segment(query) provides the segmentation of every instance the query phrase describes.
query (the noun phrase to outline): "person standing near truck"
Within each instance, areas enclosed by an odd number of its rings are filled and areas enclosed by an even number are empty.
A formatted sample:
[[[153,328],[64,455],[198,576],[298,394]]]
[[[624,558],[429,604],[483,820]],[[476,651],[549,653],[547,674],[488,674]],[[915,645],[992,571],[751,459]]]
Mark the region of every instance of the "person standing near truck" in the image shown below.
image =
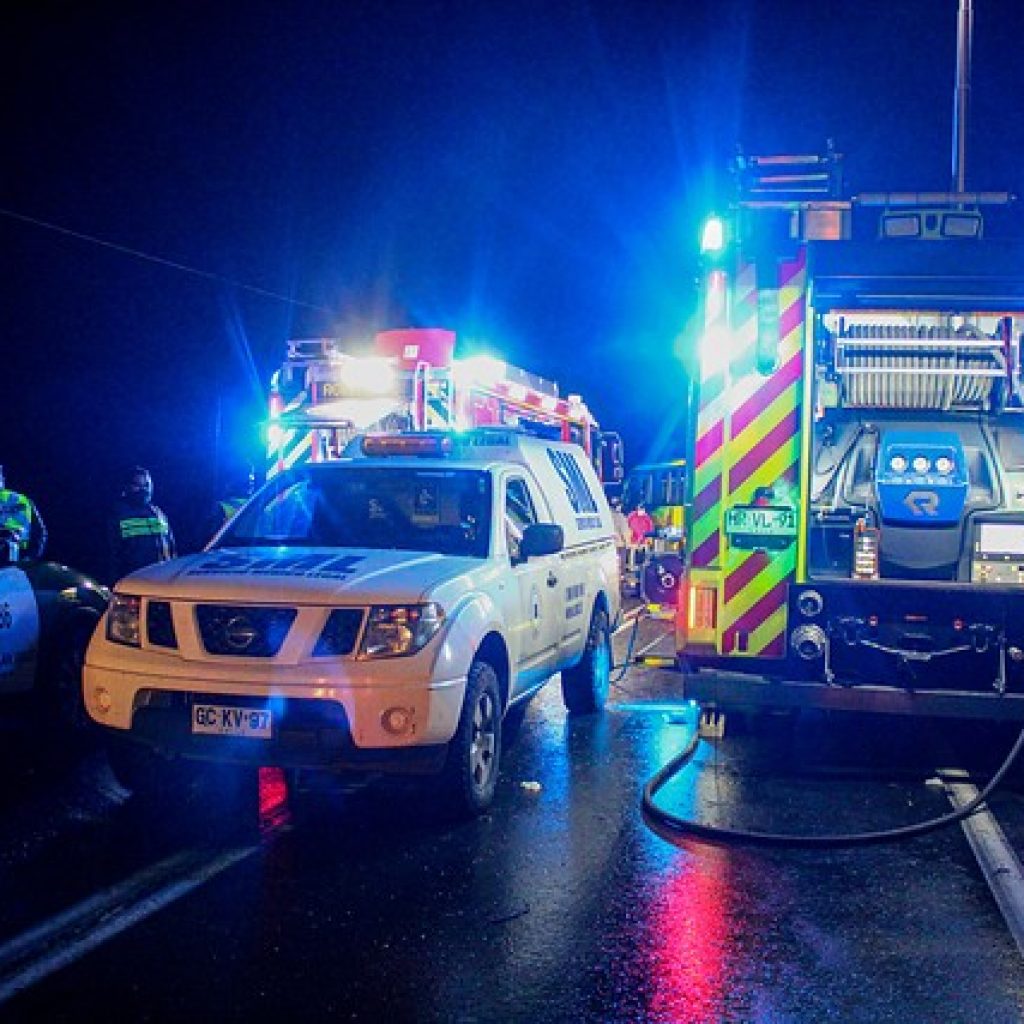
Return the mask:
[[[168,560],[176,556],[175,539],[167,517],[161,509],[152,502],[153,483],[150,471],[137,465],[129,472],[124,489],[111,511],[108,521],[109,580],[113,583],[132,572],[147,565]]]
[[[255,473],[252,466],[248,466],[244,472],[236,474],[228,482],[220,498],[214,502],[207,514],[203,524],[203,542],[207,542],[239,512],[255,491]]]
[[[4,469],[0,464],[0,534],[6,537],[10,543],[16,545],[18,560],[40,558],[46,545],[47,531],[44,523],[33,501],[25,495],[7,488],[5,484]]]
[[[631,544],[635,547],[641,547],[647,545],[650,536],[655,532],[655,523],[641,501],[627,518],[631,533]]]
[[[621,499],[617,497],[610,499],[610,503],[616,548],[619,557],[620,573],[620,579],[624,582],[630,567],[629,551],[631,544],[632,534],[627,517],[622,509]]]

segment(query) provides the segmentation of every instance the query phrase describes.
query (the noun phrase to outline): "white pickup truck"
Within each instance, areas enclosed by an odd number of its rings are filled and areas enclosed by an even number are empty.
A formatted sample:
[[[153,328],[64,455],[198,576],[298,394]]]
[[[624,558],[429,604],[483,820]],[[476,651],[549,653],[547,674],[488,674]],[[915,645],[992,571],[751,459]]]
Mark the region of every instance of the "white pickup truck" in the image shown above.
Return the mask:
[[[465,814],[479,813],[491,803],[499,770],[504,716],[560,671],[564,700],[571,713],[598,710],[606,699],[611,665],[610,635],[620,616],[617,558],[609,505],[582,448],[497,428],[484,428],[460,434],[424,433],[365,436],[349,459],[292,468],[269,481],[203,552],[139,570],[118,583],[109,609],[88,650],[83,682],[87,713],[114,736],[111,763],[130,789],[171,777],[175,764],[214,762],[362,773],[427,773],[445,806]]]

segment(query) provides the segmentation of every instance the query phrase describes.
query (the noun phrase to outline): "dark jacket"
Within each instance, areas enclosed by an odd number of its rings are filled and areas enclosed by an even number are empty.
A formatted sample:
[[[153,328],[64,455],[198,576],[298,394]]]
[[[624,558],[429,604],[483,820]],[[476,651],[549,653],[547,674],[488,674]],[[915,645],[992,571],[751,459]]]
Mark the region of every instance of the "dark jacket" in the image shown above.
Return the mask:
[[[132,502],[122,498],[114,506],[109,517],[107,530],[109,559],[109,580],[113,583],[135,570],[154,563],[165,561],[175,556],[176,548],[174,536],[166,515],[154,504]]]

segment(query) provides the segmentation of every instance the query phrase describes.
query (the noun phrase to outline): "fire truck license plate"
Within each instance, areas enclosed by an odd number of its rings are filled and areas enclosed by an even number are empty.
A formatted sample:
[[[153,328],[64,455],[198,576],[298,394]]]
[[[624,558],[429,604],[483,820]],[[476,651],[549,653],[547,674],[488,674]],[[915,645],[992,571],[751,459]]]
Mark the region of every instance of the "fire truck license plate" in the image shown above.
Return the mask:
[[[738,534],[762,537],[791,537],[796,535],[796,514],[793,508],[761,506],[734,506],[726,511],[725,525],[727,534]]]
[[[203,704],[194,704],[192,708],[192,733],[263,738],[272,738],[272,716],[270,710]]]

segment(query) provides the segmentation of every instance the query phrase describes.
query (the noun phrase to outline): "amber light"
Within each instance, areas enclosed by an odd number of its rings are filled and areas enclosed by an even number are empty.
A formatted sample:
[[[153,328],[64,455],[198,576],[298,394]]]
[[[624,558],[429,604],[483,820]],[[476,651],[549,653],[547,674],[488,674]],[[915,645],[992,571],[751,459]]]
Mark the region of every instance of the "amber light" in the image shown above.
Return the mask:
[[[880,574],[880,532],[878,528],[868,526],[864,520],[858,520],[854,532],[853,563],[852,577],[856,579],[878,579]]]
[[[715,588],[706,586],[690,585],[688,596],[687,621],[690,630],[712,630],[716,627],[717,619],[717,593]]]
[[[362,448],[365,455],[370,456],[442,456],[450,453],[453,447],[451,437],[434,434],[422,434],[420,435],[369,435],[362,440]]]

